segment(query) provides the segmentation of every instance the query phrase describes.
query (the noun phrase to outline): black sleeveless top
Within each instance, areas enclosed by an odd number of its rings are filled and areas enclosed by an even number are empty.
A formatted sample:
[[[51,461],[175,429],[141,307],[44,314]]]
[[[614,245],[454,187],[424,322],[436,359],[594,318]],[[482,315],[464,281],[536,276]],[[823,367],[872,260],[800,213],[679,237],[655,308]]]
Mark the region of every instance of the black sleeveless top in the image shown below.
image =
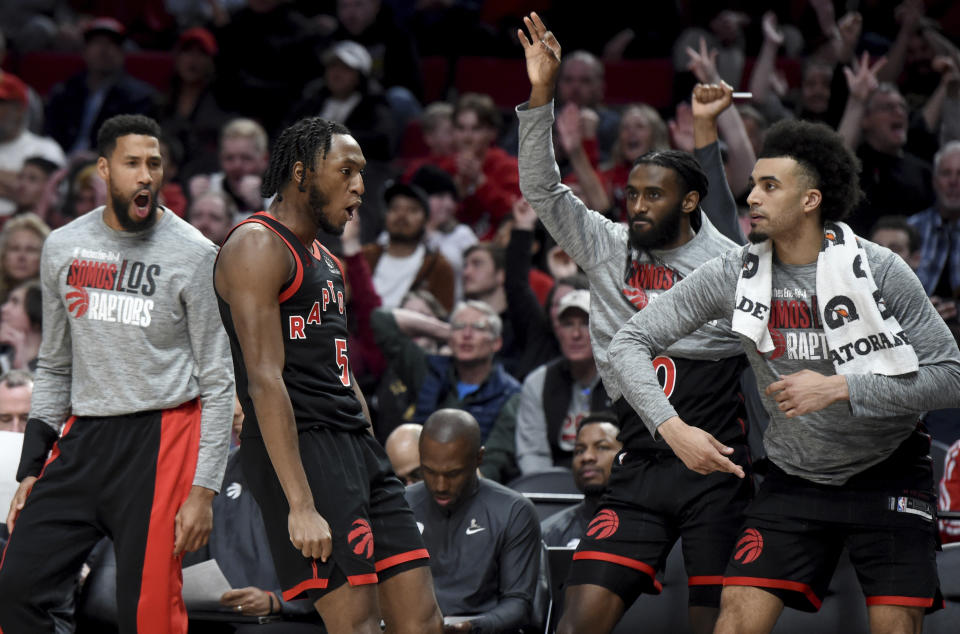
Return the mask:
[[[361,405],[353,390],[349,369],[347,344],[348,334],[345,306],[344,272],[341,263],[315,239],[309,250],[285,225],[266,212],[258,212],[236,226],[224,241],[229,240],[236,228],[244,224],[257,223],[267,227],[280,237],[293,255],[296,270],[280,290],[279,299],[285,358],[282,375],[292,406],[298,431],[320,426],[339,431],[360,431],[368,428]],[[260,436],[260,429],[248,389],[248,376],[229,306],[218,293],[217,298],[222,321],[229,338],[233,357],[237,392],[245,415],[241,437]]]

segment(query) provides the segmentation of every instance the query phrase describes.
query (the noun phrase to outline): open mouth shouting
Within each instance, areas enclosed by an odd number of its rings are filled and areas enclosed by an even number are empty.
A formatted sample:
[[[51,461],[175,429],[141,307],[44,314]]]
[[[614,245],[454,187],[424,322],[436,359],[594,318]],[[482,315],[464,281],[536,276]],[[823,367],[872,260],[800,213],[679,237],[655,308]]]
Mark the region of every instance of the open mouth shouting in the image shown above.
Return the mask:
[[[133,199],[134,212],[135,216],[138,221],[144,221],[149,217],[151,210],[153,196],[149,190],[145,189],[137,193]]]

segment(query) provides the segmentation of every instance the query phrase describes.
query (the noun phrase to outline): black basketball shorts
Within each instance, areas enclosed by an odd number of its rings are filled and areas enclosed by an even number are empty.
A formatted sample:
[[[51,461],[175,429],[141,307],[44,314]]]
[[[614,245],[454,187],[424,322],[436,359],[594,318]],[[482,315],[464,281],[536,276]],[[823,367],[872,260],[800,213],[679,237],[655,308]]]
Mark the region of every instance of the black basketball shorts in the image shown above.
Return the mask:
[[[383,450],[373,437],[364,432],[350,433],[318,427],[299,432],[300,454],[317,510],[330,526],[333,544],[332,553],[327,562],[306,558],[290,541],[288,527],[289,506],[261,437],[245,438],[240,446],[241,462],[247,482],[261,509],[268,539],[285,600],[301,598],[304,594],[314,601],[345,583],[353,585],[375,584],[403,571],[428,565],[428,554],[423,543],[412,512],[404,499],[404,486],[394,474]]]
[[[729,473],[698,474],[688,468],[670,451],[623,452],[616,457],[607,491],[578,546],[568,579],[568,585],[593,584],[607,588],[621,597],[628,608],[641,592],[659,594],[662,588],[657,579],[676,540],[681,537],[685,567],[688,577],[689,605],[718,607],[726,563],[742,522],[743,512],[752,496],[753,484],[749,474],[742,480]],[[747,448],[738,445],[731,460],[747,467]]]
[[[909,464],[896,455],[840,486],[819,485],[788,474],[771,464],[754,502],[747,509],[745,522],[731,555],[723,584],[759,587],[781,598],[788,607],[811,612],[819,610],[843,547],[847,548],[868,605],[893,605],[925,608],[929,613],[942,607],[936,564],[936,504],[929,461],[918,459]]]

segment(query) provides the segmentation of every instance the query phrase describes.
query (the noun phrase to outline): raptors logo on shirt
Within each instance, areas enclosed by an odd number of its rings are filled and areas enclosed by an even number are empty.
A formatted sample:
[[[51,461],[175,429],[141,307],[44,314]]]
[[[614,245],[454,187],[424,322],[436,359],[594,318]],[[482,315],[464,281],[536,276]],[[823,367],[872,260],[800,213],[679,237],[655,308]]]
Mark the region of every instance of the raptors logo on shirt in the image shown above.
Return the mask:
[[[68,288],[64,293],[64,299],[68,312],[76,319],[83,318],[100,321],[147,327],[151,324],[154,301],[150,298],[155,294],[161,278],[161,265],[119,258],[121,254],[93,249],[75,248],[73,259],[68,267],[65,282]]]

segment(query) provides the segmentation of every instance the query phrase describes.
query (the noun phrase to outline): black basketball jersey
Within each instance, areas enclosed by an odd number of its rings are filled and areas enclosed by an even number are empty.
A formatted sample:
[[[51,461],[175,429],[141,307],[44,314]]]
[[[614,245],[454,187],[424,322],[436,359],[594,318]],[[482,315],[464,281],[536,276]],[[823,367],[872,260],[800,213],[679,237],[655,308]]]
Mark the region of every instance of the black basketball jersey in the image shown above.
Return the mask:
[[[347,344],[348,334],[345,304],[344,272],[341,263],[315,239],[309,250],[285,225],[266,212],[258,212],[239,224],[258,223],[272,230],[283,240],[293,256],[297,268],[281,289],[279,297],[285,358],[282,375],[292,406],[297,426],[301,430],[319,426],[341,431],[365,430],[368,424],[353,389],[349,370]],[[260,436],[260,429],[249,393],[247,371],[233,324],[229,305],[217,294],[221,317],[230,341],[233,356],[237,391],[245,416],[241,437]]]
[[[721,443],[746,443],[746,409],[740,389],[740,377],[747,364],[745,355],[738,355],[716,361],[675,358],[664,356],[656,357],[653,362],[662,389],[679,416],[686,422],[710,433]],[[655,441],[637,414],[622,399],[618,402],[621,427],[621,439],[626,449],[669,449],[664,440]]]

